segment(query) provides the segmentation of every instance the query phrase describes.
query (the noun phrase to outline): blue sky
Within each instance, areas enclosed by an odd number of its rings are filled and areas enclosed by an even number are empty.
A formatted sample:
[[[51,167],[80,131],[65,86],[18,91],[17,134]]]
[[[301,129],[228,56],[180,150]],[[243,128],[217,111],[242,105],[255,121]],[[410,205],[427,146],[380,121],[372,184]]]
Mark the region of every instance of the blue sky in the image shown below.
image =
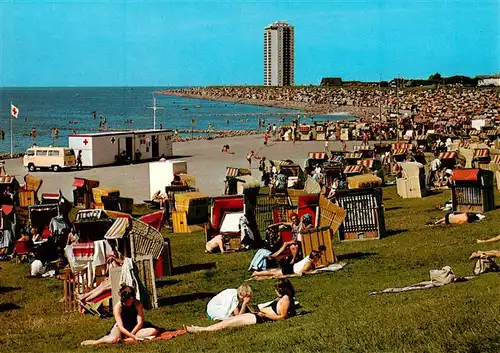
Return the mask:
[[[286,20],[295,26],[295,84],[318,84],[323,76],[340,76],[345,80],[367,80],[390,79],[397,76],[425,78],[436,71],[444,75],[462,74],[467,75],[500,73],[500,2],[487,0],[467,1],[309,1],[233,1],[229,2],[199,1],[63,1],[24,1],[0,0],[0,86],[157,86],[263,84],[263,27],[276,20]]]

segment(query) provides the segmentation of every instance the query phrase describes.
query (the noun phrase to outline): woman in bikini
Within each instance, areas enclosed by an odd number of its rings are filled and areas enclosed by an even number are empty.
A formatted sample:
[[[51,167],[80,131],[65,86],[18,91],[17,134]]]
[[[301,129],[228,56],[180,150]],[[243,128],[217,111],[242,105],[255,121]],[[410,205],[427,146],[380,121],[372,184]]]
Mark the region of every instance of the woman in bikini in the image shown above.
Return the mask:
[[[120,292],[120,301],[113,307],[113,312],[116,322],[109,333],[105,336],[97,340],[88,340],[81,343],[82,346],[93,346],[105,344],[115,344],[122,340],[127,343],[134,343],[158,334],[159,330],[148,323],[144,322],[144,308],[140,301],[135,298],[135,289],[129,286],[122,285]]]
[[[287,279],[279,279],[275,285],[275,290],[277,297],[270,305],[260,309],[260,311],[256,313],[246,313],[236,316],[231,317],[220,322],[206,327],[196,326],[187,326],[186,328],[188,332],[193,333],[208,331],[216,331],[228,328],[245,326],[272,321],[278,321],[286,319],[295,315],[295,290],[291,282]]]

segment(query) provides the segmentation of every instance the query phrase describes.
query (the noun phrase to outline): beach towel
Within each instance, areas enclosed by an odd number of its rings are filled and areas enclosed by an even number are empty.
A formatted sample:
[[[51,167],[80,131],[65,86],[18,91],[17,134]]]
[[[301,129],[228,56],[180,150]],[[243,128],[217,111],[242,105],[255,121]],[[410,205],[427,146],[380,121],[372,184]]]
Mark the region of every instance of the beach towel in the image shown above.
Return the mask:
[[[125,258],[122,266],[120,278],[120,284],[124,284],[123,283],[136,289],[136,297],[139,301],[140,299],[140,294],[138,282],[135,276],[134,271],[134,267],[132,259],[127,257],[128,258]]]
[[[0,231],[0,249],[7,248],[9,247],[11,239],[10,238],[10,232],[7,230]]]
[[[403,287],[399,287],[389,288],[379,291],[372,292],[368,295],[373,295],[391,293],[398,293],[418,290],[422,290],[439,287],[452,283],[459,282],[463,282],[468,280],[473,277],[465,277],[455,276],[450,266],[446,266],[441,269],[433,270],[429,271],[430,280],[421,282],[407,286]]]
[[[248,219],[244,215],[240,217],[239,222],[239,226],[241,234],[241,241],[242,243],[246,241],[247,240],[251,242],[255,241],[254,235],[251,229],[250,230]]]

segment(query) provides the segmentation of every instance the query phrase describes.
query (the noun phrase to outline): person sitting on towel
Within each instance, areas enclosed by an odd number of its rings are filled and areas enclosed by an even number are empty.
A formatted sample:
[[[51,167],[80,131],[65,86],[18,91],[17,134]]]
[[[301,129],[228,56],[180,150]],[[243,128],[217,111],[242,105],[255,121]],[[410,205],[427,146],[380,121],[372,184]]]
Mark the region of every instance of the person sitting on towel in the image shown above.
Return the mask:
[[[136,293],[134,288],[126,285],[122,285],[119,293],[120,297],[120,301],[114,305],[113,314],[116,322],[106,336],[96,340],[86,340],[81,343],[82,346],[94,346],[104,344],[114,344],[123,340],[126,343],[135,343],[155,336],[159,333],[158,329],[149,323],[144,321],[144,308],[140,301],[136,299]]]
[[[287,279],[279,279],[274,286],[277,297],[270,305],[262,308],[258,312],[244,313],[237,316],[233,316],[212,325],[206,327],[196,326],[187,326],[186,328],[189,333],[197,333],[207,331],[216,331],[233,327],[239,327],[263,323],[267,322],[284,320],[288,318],[296,315],[295,308],[295,290],[291,282]]]
[[[321,257],[321,252],[325,250],[325,246],[320,246],[318,250],[313,250],[310,254],[300,261],[294,264],[285,264],[279,269],[272,269],[265,271],[253,272],[251,277],[254,278],[277,277],[291,275],[302,275],[315,269],[316,265]]]
[[[462,224],[471,223],[482,220],[485,216],[480,214],[470,213],[447,213],[444,217],[430,224],[431,225],[446,224],[446,225],[453,224]]]
[[[209,301],[207,305],[207,316],[213,320],[221,320],[229,318],[229,317],[243,314],[248,311],[247,306],[253,297],[253,293],[251,287],[246,283],[235,289],[225,289]]]

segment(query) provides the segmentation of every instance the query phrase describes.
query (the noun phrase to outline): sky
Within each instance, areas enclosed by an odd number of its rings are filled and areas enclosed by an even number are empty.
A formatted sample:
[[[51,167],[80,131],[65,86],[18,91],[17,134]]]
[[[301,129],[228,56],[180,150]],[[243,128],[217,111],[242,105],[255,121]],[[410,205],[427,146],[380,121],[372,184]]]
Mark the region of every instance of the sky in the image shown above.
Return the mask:
[[[265,26],[277,20],[286,20],[295,27],[295,83],[299,85],[319,84],[322,77],[340,77],[344,80],[379,81],[396,77],[425,78],[436,71],[445,76],[460,74],[469,76],[500,73],[500,1],[483,0],[459,1],[405,0],[339,1],[185,1],[72,0],[30,1],[0,0],[0,87],[55,86],[189,86],[212,85],[263,85],[263,31]]]

